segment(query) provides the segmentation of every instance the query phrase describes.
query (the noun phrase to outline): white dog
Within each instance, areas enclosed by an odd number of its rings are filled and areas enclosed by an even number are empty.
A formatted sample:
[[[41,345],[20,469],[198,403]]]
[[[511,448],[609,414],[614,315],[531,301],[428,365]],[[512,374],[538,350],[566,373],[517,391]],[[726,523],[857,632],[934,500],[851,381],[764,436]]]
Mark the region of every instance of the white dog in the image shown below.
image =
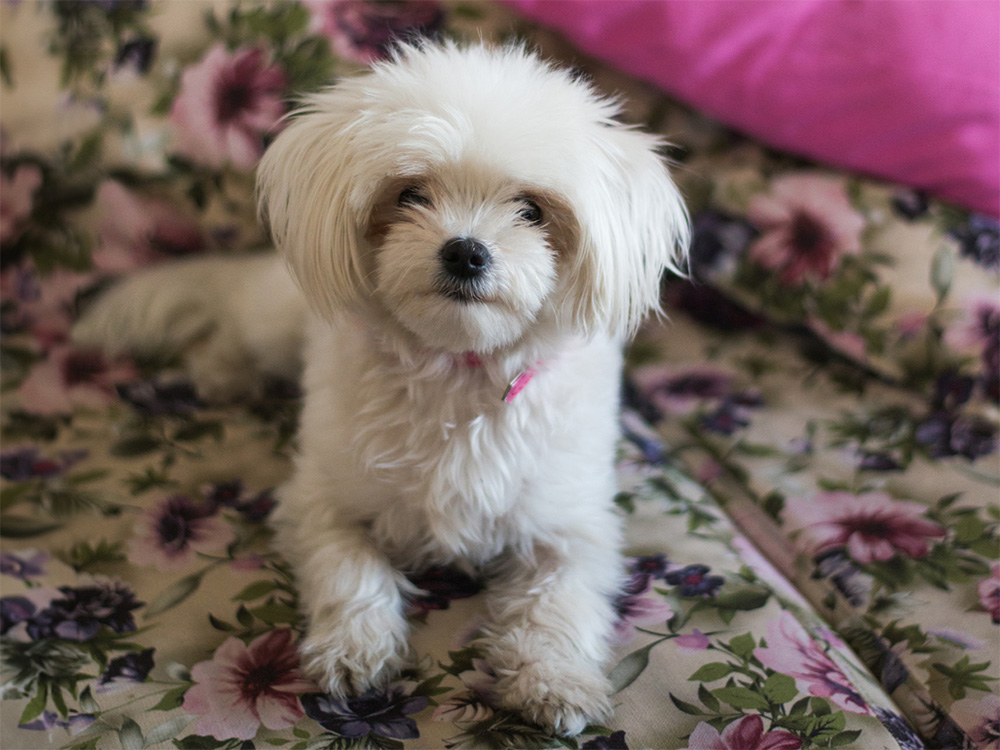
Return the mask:
[[[250,390],[250,370],[287,372],[305,329],[304,403],[294,475],[282,489],[275,517],[278,548],[294,566],[309,630],[300,648],[304,667],[331,694],[358,692],[386,683],[408,659],[405,600],[416,591],[404,574],[432,565],[457,564],[480,570],[489,578],[483,649],[497,676],[499,702],[558,733],[575,734],[610,710],[603,668],[615,619],[613,600],[621,577],[614,460],[623,340],[658,303],[660,272],[679,266],[687,243],[687,212],[651,137],[615,122],[620,108],[566,71],[554,69],[523,49],[446,44],[402,47],[392,60],[311,97],[267,150],[258,171],[259,200],[285,264],[270,255],[248,259],[195,261],[143,274],[106,295],[76,330],[76,340],[115,350],[184,348],[197,386],[211,398]]]

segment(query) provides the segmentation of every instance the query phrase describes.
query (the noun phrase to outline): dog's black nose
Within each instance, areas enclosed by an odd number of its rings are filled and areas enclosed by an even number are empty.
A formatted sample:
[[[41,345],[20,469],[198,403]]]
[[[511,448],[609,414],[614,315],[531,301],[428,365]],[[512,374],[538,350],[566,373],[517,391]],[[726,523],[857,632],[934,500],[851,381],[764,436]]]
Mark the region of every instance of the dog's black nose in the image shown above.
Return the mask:
[[[468,238],[453,238],[445,243],[442,247],[440,253],[442,264],[447,273],[457,278],[464,279],[472,279],[480,276],[488,269],[492,262],[492,257],[488,248],[478,241]]]

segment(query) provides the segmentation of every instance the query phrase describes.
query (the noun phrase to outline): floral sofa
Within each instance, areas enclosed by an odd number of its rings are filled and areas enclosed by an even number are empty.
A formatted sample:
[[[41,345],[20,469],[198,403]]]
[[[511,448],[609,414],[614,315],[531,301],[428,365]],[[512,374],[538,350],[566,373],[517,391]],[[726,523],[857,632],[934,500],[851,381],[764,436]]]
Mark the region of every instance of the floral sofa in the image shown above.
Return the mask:
[[[2,376],[0,629],[3,748],[532,748],[746,750],[810,748],[1000,748],[1000,469],[997,438],[1000,379],[1000,243],[997,222],[901,187],[822,167],[746,139],[651,88],[577,52],[561,38],[501,6],[473,3],[169,3],[103,0],[89,3],[4,3],[2,13]],[[201,403],[170,361],[113,361],[73,346],[66,335],[78,308],[109,278],[183,254],[244,251],[265,242],[252,217],[252,168],[292,95],[352,71],[383,53],[392,34],[414,32],[472,38],[524,37],[630,99],[629,118],[669,135],[693,219],[692,278],[665,284],[668,319],[649,323],[630,349],[616,503],[628,520],[628,582],[618,600],[613,718],[575,738],[554,738],[491,705],[492,672],[476,650],[479,582],[449,570],[429,570],[415,581],[427,594],[410,603],[415,661],[390,689],[340,701],[322,694],[298,672],[295,646],[301,627],[290,570],[267,547],[272,490],[288,473],[298,403],[294,384],[275,382],[255,402],[220,409]]]

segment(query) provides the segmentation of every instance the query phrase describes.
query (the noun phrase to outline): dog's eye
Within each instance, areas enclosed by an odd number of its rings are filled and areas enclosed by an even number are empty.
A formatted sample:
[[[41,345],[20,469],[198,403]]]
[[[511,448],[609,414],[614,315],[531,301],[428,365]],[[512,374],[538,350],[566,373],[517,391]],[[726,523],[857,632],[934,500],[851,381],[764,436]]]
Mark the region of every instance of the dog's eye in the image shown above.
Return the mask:
[[[397,199],[397,207],[422,206],[430,206],[432,201],[416,187],[411,186],[403,190],[399,195]]]
[[[543,216],[541,209],[538,204],[531,200],[525,199],[522,207],[518,212],[518,217],[529,224],[536,225],[541,224]]]

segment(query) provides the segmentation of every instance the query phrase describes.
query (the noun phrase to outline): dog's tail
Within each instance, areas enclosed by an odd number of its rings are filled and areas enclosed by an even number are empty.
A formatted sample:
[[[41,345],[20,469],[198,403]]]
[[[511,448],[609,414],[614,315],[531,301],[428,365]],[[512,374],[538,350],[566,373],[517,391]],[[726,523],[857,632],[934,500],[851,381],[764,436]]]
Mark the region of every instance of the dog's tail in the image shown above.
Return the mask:
[[[70,334],[78,345],[99,348],[112,356],[130,354],[145,357],[182,355],[199,394],[210,400],[225,400],[252,394],[258,386],[261,374],[296,377],[300,364],[305,308],[302,298],[278,257],[272,253],[234,258],[209,257],[182,261],[137,273],[112,287],[87,309]]]

